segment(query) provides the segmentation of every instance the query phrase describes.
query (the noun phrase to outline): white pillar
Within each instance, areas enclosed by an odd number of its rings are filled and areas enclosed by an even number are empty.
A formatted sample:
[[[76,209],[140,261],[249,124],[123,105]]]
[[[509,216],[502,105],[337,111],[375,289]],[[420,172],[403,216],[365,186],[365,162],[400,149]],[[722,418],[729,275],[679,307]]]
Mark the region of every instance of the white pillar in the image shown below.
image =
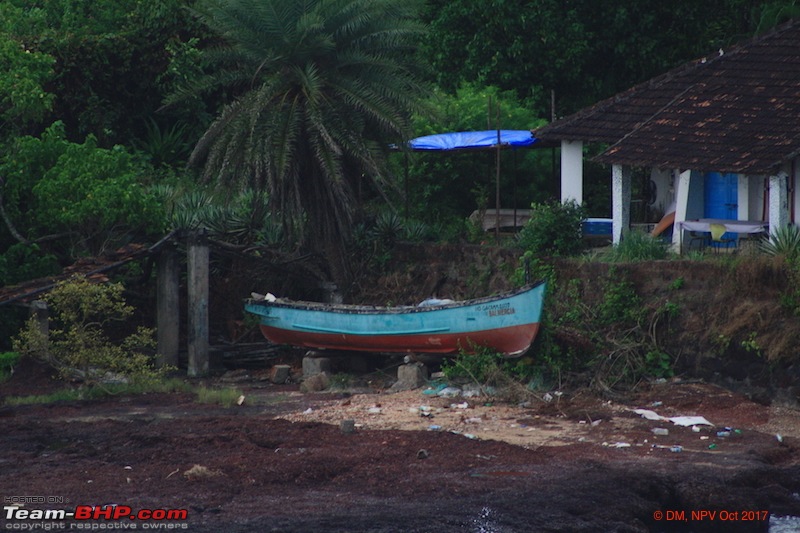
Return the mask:
[[[561,200],[563,204],[573,199],[580,206],[583,202],[583,145],[582,141],[575,141],[561,140]]]
[[[769,181],[769,214],[770,234],[775,234],[778,229],[789,224],[787,184],[788,173],[782,169],[777,175],[770,176]]]
[[[686,220],[687,216],[688,201],[690,188],[691,170],[686,170],[675,177],[675,194],[676,204],[675,219],[673,229],[672,247],[673,251],[680,251],[682,246],[682,237],[681,223]],[[676,174],[679,172],[676,169]]]
[[[750,220],[750,204],[749,200],[750,186],[750,181],[748,176],[744,174],[738,174],[737,191],[737,202],[738,206],[737,211],[737,216],[738,220]]]
[[[631,180],[631,168],[619,165],[612,165],[612,241],[614,245],[619,244],[630,226]]]

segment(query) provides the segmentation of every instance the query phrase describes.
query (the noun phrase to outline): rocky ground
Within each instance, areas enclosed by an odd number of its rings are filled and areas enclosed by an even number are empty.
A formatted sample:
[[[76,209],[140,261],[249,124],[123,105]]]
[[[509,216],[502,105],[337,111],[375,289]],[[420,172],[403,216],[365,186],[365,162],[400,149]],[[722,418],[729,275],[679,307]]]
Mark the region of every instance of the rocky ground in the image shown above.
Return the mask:
[[[4,509],[3,529],[86,528],[142,529],[165,526],[197,532],[522,532],[539,531],[602,532],[675,531],[790,531],[787,516],[800,516],[800,412],[788,407],[755,403],[740,394],[701,381],[675,380],[641,386],[636,392],[610,401],[581,390],[536,395],[521,403],[505,403],[487,397],[439,396],[424,388],[392,394],[384,378],[364,387],[302,394],[297,384],[275,385],[264,379],[266,371],[258,369],[210,379],[206,385],[238,387],[244,397],[243,404],[227,408],[197,402],[193,394],[181,393],[115,397],[111,399],[1,408],[0,490],[5,504],[24,503],[22,510],[96,508],[187,510],[187,519],[167,522],[129,520],[89,522],[25,521],[19,511]],[[41,368],[24,364],[0,389],[2,397],[38,393],[60,386]],[[703,416],[709,423],[683,427],[669,419],[681,416]],[[355,422],[352,433],[341,429],[345,419]]]

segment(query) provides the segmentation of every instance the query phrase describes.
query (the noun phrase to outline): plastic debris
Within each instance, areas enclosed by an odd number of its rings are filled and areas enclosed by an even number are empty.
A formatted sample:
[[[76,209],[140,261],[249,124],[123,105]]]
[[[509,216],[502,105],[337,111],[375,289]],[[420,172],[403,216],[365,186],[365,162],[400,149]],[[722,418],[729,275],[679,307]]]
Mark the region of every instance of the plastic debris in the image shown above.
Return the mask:
[[[679,445],[674,446],[670,447],[670,451],[673,452],[678,453],[683,451],[683,447]]]
[[[665,428],[656,427],[651,430],[654,435],[661,436],[665,436],[669,435],[669,430]]]
[[[442,429],[443,428],[439,425],[430,425],[428,428],[428,430],[433,431],[438,431]]]
[[[373,414],[380,414],[382,411],[383,410],[379,407],[372,407],[368,409],[368,413]]]
[[[724,438],[729,437],[731,433],[729,432],[731,431],[719,431],[716,433],[717,437]]]
[[[665,420],[665,418],[655,412],[651,410],[641,409],[634,409],[634,413],[638,414],[644,418],[649,420],[660,421]]]
[[[305,414],[311,414],[313,411],[313,409],[309,407],[302,413]]]
[[[712,443],[708,447],[708,449],[712,450],[717,448],[717,445]]]
[[[669,421],[676,425],[682,426],[707,425],[712,426],[714,425],[702,416],[688,416],[666,417],[660,415],[654,411],[645,409],[636,409],[632,411],[649,420],[658,421]]]
[[[603,442],[602,445],[606,447],[621,448],[627,448],[632,447],[630,443],[623,442],[619,442],[613,443]]]
[[[451,404],[450,405],[451,408],[460,409],[468,409],[470,405],[466,402],[461,402],[463,403]]]
[[[461,388],[455,387],[445,387],[436,393],[437,396],[444,397],[456,397],[461,396],[462,392]]]
[[[446,389],[447,385],[443,383],[439,383],[434,385],[423,390],[423,394],[428,395],[437,395],[440,391]]]
[[[676,417],[672,417],[667,419],[676,425],[685,427],[692,426],[707,425],[712,426],[714,425],[702,416],[680,416]]]
[[[430,406],[424,405],[420,406],[419,405],[418,411],[420,416],[425,417],[432,417],[433,413]]]

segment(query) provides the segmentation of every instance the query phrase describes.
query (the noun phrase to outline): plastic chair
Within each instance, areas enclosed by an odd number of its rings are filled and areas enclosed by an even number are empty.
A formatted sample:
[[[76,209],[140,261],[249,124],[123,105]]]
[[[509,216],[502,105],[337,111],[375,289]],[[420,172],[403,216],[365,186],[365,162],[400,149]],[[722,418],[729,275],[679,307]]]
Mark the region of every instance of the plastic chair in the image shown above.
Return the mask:
[[[691,249],[695,241],[699,241],[700,243],[699,249],[702,250],[704,249],[709,239],[710,235],[706,232],[689,231],[689,237],[690,235],[689,244],[689,248]]]
[[[710,225],[711,241],[716,251],[723,245],[727,248],[732,244],[736,246],[736,238],[723,238],[723,237],[727,230],[723,224],[715,223],[711,223]]]

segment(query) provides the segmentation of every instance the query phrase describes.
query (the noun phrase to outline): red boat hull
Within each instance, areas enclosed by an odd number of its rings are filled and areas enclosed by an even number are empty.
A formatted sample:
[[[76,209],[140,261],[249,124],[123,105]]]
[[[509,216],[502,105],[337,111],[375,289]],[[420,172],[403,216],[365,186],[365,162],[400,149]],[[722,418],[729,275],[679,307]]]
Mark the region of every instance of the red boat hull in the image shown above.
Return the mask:
[[[271,342],[277,344],[285,344],[312,348],[351,351],[361,351],[383,353],[425,353],[448,354],[461,352],[474,353],[474,348],[489,346],[494,350],[507,355],[517,355],[527,350],[538,332],[539,323],[534,323],[474,332],[396,335],[358,335],[334,333],[302,332],[275,328],[265,325],[260,326],[262,334]]]

